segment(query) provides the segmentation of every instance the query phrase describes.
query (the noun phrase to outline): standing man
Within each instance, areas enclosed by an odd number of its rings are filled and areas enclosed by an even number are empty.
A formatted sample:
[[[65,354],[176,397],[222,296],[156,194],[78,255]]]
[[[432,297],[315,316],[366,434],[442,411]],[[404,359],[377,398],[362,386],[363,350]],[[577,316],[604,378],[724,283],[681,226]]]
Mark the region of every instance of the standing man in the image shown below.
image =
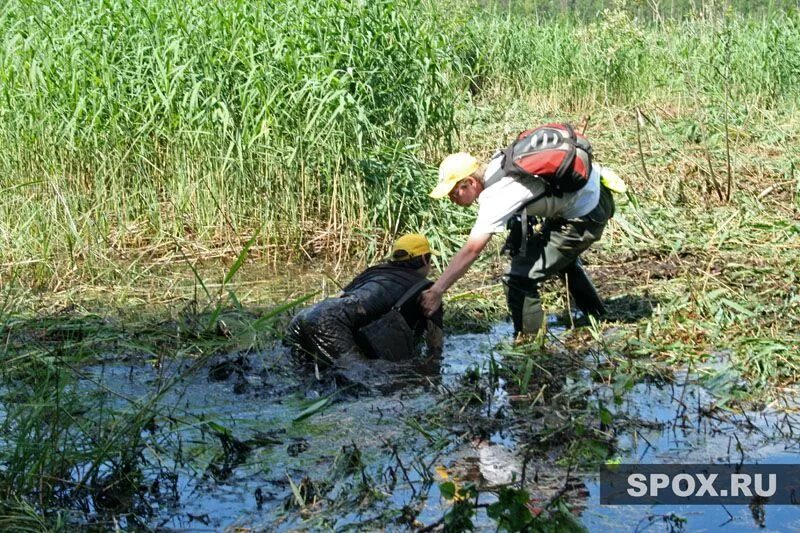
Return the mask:
[[[503,277],[508,307],[512,317],[515,335],[536,335],[542,326],[544,316],[538,288],[546,278],[558,275],[564,279],[579,308],[585,313],[596,316],[604,314],[603,305],[580,263],[579,255],[600,238],[608,220],[613,216],[615,207],[611,191],[601,177],[605,171],[598,165],[589,164],[588,179],[578,191],[549,194],[546,181],[532,175],[521,175],[509,172],[502,152],[483,165],[466,151],[446,156],[439,168],[439,182],[429,195],[436,199],[447,197],[458,206],[468,206],[477,200],[479,204],[478,216],[466,242],[431,288],[422,294],[421,303],[426,313],[433,313],[441,304],[443,294],[466,273],[495,233],[503,232],[514,217],[521,216],[521,230],[512,228],[512,234],[522,235],[521,242],[512,245],[510,266]],[[544,219],[543,224],[529,225],[532,217]],[[608,172],[609,178],[619,180],[612,172]]]

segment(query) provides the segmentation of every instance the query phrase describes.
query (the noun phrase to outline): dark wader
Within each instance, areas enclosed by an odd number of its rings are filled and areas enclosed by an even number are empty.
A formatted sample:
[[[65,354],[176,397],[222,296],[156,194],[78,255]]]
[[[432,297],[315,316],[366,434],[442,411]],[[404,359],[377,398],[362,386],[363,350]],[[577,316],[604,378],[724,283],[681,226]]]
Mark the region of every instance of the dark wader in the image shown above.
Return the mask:
[[[508,305],[514,326],[515,334],[535,334],[540,330],[544,317],[539,294],[539,285],[548,278],[558,275],[564,279],[579,308],[586,314],[597,316],[604,314],[604,307],[580,262],[579,255],[600,239],[607,222],[614,214],[614,202],[612,194],[605,186],[601,186],[600,199],[597,206],[588,214],[577,219],[546,219],[540,232],[528,233],[523,252],[513,256],[510,265],[503,278]]]
[[[287,339],[307,357],[322,366],[328,366],[344,354],[357,354],[358,350],[354,336],[354,329],[357,325],[366,323],[366,312],[358,299],[352,296],[346,296],[339,298],[329,298],[298,314],[289,325]]]

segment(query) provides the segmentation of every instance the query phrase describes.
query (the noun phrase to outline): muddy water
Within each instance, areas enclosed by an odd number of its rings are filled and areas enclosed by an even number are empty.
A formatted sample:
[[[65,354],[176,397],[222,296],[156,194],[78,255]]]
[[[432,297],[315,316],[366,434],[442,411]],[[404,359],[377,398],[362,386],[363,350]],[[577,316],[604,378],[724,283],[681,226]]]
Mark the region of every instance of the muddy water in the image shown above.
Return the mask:
[[[178,382],[160,400],[156,447],[145,451],[144,472],[148,512],[138,518],[148,527],[202,530],[243,527],[274,531],[313,530],[409,530],[416,516],[416,524],[434,524],[450,506],[439,497],[437,467],[444,467],[452,477],[470,479],[485,488],[508,482],[524,468],[518,454],[519,433],[499,423],[482,442],[462,438],[462,428],[443,425],[431,415],[471,368],[486,370],[492,358],[501,358],[493,346],[511,335],[508,324],[499,324],[488,333],[448,337],[442,364],[424,375],[398,376],[395,390],[378,394],[338,389],[292,373],[282,348],[240,359],[233,355],[215,367],[187,372],[188,362],[174,361],[169,368],[155,369],[145,362],[132,365],[112,362],[87,369],[83,386],[116,391],[108,400],[123,406],[148,397],[170,378]],[[661,463],[736,462],[796,463],[800,458],[796,436],[800,429],[794,405],[775,403],[756,413],[713,409],[715,399],[696,376],[677,371],[672,384],[637,384],[613,410],[620,423],[617,456],[623,462]],[[669,522],[660,518],[673,513],[687,520],[687,530],[754,530],[760,525],[776,532],[800,528],[800,513],[793,507],[767,506],[762,517],[746,506],[716,507],[608,507],[599,505],[598,481],[591,472],[572,474],[579,489],[568,491],[568,500],[579,512],[578,519],[591,530],[669,529]],[[552,467],[526,487],[542,501],[564,484],[564,472]],[[480,414],[491,419],[510,404],[501,381]],[[479,531],[495,531],[496,525],[480,512],[474,521]],[[590,384],[595,398],[609,398],[612,391]],[[300,415],[314,405],[321,408],[303,420]],[[481,503],[493,502],[491,491],[481,494]],[[589,381],[588,375],[577,374],[573,379]]]
[[[800,442],[797,438],[800,422],[796,403],[776,402],[757,412],[711,408],[718,401],[698,381],[697,377],[677,371],[675,385],[637,384],[615,414],[615,419],[629,419],[636,428],[623,433],[619,443],[622,463],[692,464],[701,463],[797,464],[800,460]],[[765,528],[769,531],[800,531],[800,508],[789,506],[762,506],[758,508],[742,506],[600,506],[598,479],[586,479],[590,495],[581,521],[592,530],[605,529],[616,524],[623,524],[644,529],[652,524],[649,530],[669,529],[663,518],[672,514],[685,518],[687,530],[749,531]]]

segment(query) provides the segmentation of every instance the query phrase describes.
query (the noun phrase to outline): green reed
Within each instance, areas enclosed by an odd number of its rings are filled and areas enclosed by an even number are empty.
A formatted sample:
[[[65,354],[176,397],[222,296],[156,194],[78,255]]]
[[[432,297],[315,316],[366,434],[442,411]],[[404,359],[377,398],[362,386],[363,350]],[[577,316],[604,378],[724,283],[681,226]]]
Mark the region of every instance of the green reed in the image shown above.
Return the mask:
[[[101,6],[82,0],[58,3],[7,1],[0,16],[0,241],[4,273],[19,267],[28,278],[49,286],[64,276],[96,277],[105,267],[138,258],[157,257],[186,243],[201,250],[239,246],[258,231],[256,247],[304,257],[324,252],[378,254],[394,232],[425,230],[446,250],[468,226],[468,221],[425,197],[433,179],[432,167],[447,150],[475,147],[475,141],[457,137],[469,127],[469,114],[458,110],[505,102],[512,115],[516,99],[547,103],[569,117],[591,112],[598,106],[695,101],[710,110],[748,101],[766,108],[795,103],[800,79],[800,32],[798,15],[779,13],[769,21],[722,12],[671,21],[642,21],[626,9],[607,10],[585,23],[567,15],[539,18],[492,7],[449,6],[414,0],[232,3],[132,1]]]

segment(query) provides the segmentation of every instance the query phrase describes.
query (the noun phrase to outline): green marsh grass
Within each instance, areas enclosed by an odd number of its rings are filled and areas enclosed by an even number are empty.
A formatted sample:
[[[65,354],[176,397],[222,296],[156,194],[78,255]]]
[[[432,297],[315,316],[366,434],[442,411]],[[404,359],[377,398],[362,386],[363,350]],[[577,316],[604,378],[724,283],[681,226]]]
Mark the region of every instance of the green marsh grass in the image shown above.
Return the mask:
[[[501,113],[492,123],[527,124],[532,116],[518,100],[577,119],[607,106],[678,105],[702,109],[707,115],[697,126],[704,141],[744,105],[761,109],[794,107],[800,80],[800,32],[797,15],[781,12],[770,19],[725,12],[666,21],[634,18],[635,10],[607,9],[586,23],[570,17],[529,18],[495,6],[482,9],[410,0],[370,2],[284,2],[168,5],[156,0],[101,7],[81,0],[58,4],[13,1],[6,3],[0,21],[0,250],[4,274],[18,267],[21,276],[47,287],[57,286],[60,278],[126,277],[113,266],[162,257],[183,245],[192,254],[232,253],[254,233],[261,235],[254,246],[272,259],[279,253],[300,259],[322,255],[379,257],[393,234],[407,230],[427,230],[441,247],[451,250],[470,222],[425,198],[434,176],[430,166],[451,148],[479,148],[471,134],[470,109],[487,105]],[[491,149],[501,145],[514,131],[500,131]]]

